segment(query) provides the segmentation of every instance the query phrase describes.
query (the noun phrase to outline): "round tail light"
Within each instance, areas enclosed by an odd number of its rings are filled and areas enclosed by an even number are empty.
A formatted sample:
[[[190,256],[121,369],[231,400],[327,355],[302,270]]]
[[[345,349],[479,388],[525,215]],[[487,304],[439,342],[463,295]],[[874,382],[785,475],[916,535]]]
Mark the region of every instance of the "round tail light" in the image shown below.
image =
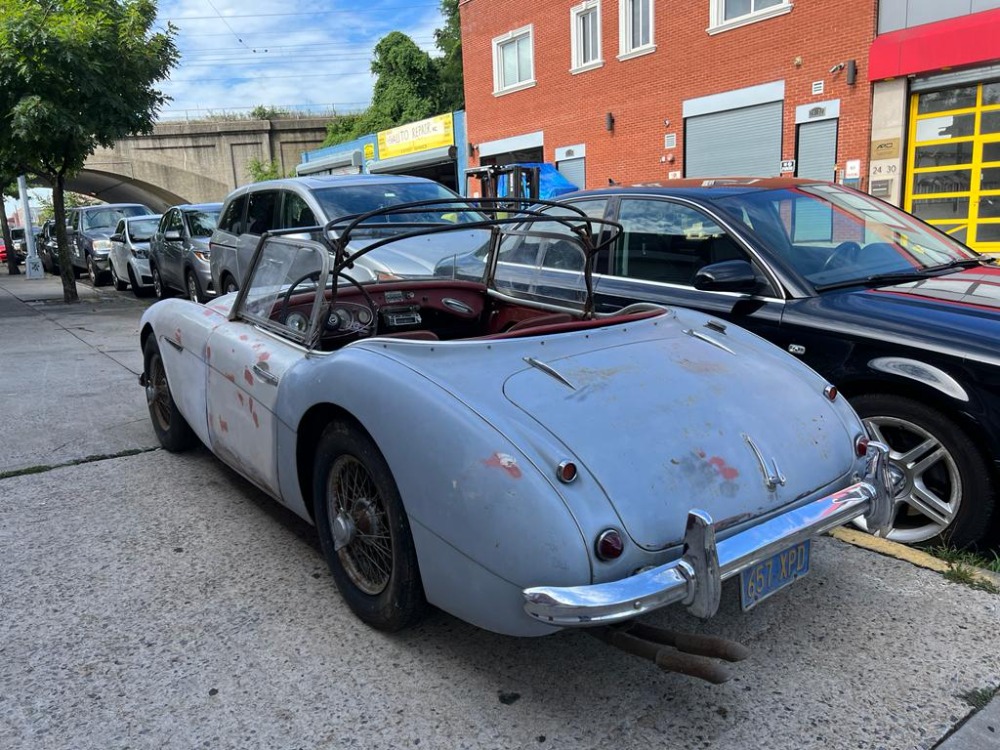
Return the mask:
[[[838,391],[836,387],[837,386],[829,385],[824,388],[823,394],[831,401],[835,401],[838,395]]]
[[[557,476],[560,481],[567,484],[573,482],[577,477],[578,472],[575,463],[567,460],[561,462],[557,467]]]
[[[595,542],[595,550],[599,559],[606,561],[616,559],[621,556],[624,549],[624,542],[619,532],[615,529],[607,529],[600,533]]]
[[[855,446],[856,450],[856,454],[858,457],[862,457],[866,456],[869,443],[869,437],[862,435],[857,437]]]

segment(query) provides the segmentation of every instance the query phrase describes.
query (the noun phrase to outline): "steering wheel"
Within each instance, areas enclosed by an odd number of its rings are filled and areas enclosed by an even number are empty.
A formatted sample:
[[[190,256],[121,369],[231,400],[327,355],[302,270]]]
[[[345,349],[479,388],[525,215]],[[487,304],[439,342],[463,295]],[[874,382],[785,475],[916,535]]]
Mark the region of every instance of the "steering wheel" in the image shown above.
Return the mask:
[[[377,335],[379,308],[365,287],[356,279],[342,271],[337,274],[337,278],[344,278],[361,293],[370,312],[370,320],[359,327],[342,328],[338,325],[334,326],[330,325],[332,305],[324,314],[323,327],[323,335],[328,338],[355,335],[360,339]]]
[[[286,322],[290,300],[295,289],[305,282],[310,280],[317,281],[321,272],[320,270],[315,270],[304,275],[293,282],[284,293],[278,315],[278,321],[283,324]]]
[[[820,270],[824,272],[830,270],[847,266],[856,263],[859,258],[862,248],[858,242],[854,241],[844,241],[836,246],[823,264]]]

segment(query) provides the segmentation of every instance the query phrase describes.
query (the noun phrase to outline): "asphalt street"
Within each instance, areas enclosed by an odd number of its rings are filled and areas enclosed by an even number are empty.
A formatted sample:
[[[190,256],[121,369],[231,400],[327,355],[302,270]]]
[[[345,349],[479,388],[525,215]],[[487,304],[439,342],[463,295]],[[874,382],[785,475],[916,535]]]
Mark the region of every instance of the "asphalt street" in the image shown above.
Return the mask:
[[[817,748],[984,750],[1000,746],[1000,699],[972,717],[972,696],[1000,686],[1000,596],[946,581],[940,574],[827,537],[816,542],[810,575],[747,613],[740,612],[737,589],[726,587],[722,611],[705,623],[677,609],[656,613],[651,623],[737,639],[753,651],[733,681],[718,687],[666,673],[575,631],[539,639],[514,639],[479,630],[438,611],[404,634],[384,635],[354,619],[332,585],[314,530],[234,474],[204,449],[177,456],[158,449],[139,385],[138,319],[147,302],[80,281],[81,304],[62,305],[58,279],[36,281],[2,275],[0,279],[0,546],[0,748],[156,748]]]

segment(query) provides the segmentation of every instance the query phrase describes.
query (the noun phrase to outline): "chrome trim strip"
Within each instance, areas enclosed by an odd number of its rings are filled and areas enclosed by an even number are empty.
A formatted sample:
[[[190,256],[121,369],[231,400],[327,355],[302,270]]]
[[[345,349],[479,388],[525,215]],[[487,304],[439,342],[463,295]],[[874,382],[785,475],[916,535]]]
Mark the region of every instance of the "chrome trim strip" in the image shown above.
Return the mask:
[[[866,470],[864,479],[844,489],[772,518],[716,544],[710,517],[702,511],[693,510],[689,513],[684,555],[679,559],[620,580],[597,584],[568,587],[531,587],[523,591],[525,612],[539,621],[562,627],[582,627],[621,622],[677,602],[685,603],[694,614],[704,618],[714,615],[718,607],[718,591],[723,581],[780,551],[861,516],[884,532],[891,517],[892,505],[888,481],[888,448],[881,443],[870,443],[866,457]]]
[[[709,336],[708,335],[692,329],[684,329],[685,334],[714,346],[730,354],[735,354],[733,350],[727,346]]]

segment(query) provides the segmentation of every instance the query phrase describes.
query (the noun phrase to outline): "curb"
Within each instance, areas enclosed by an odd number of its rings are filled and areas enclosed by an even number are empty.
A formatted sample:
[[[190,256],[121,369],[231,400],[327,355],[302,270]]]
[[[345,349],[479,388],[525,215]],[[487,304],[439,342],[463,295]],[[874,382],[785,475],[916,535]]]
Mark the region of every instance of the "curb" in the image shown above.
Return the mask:
[[[929,554],[919,549],[876,537],[856,529],[844,527],[831,530],[830,535],[843,542],[912,564],[919,567],[946,574],[954,568],[952,564]],[[970,566],[963,566],[969,570],[975,581],[1000,588],[1000,574]]]

